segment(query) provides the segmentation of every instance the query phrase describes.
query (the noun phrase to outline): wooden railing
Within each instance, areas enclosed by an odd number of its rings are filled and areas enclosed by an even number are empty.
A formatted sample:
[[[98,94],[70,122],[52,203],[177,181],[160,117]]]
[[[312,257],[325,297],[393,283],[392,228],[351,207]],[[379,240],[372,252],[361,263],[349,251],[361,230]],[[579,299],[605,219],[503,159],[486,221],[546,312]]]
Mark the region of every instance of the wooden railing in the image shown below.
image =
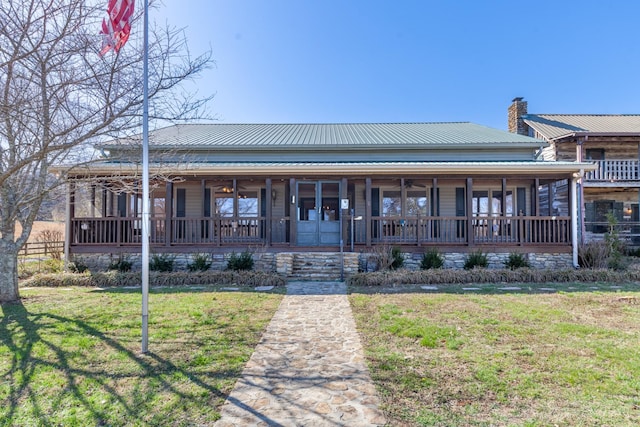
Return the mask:
[[[525,244],[566,245],[571,243],[570,224],[570,217],[541,217],[531,216],[481,217],[477,216],[472,218],[470,224],[471,232],[466,231],[469,227],[467,216],[461,217],[373,217],[371,225],[371,238],[373,243],[432,245],[445,244],[511,244],[520,245]],[[366,243],[366,223],[361,220],[353,222],[354,230],[349,236],[353,235],[354,244]]]
[[[383,243],[416,245],[461,244],[512,244],[563,245],[570,244],[570,217],[507,216],[503,217],[475,216],[469,221],[467,217],[373,217],[368,225],[364,220],[353,221],[353,231],[351,227],[351,218],[345,214],[346,230],[345,243],[366,244],[368,226],[372,244]],[[224,218],[202,217],[198,218],[173,218],[169,222],[164,218],[151,218],[150,240],[152,245],[215,245],[219,246],[238,244],[289,244],[290,217],[274,218],[269,225],[265,217],[234,217]],[[79,218],[72,220],[71,245],[107,245],[124,246],[141,244],[141,218]]]
[[[213,244],[216,245],[246,243],[266,243],[269,236],[271,243],[288,243],[289,217],[272,219],[270,229],[267,228],[266,219],[262,217],[240,217],[218,218],[207,217],[197,218],[172,218],[168,224],[165,218],[156,217],[151,218],[150,241],[152,245]],[[121,246],[141,244],[142,230],[142,223],[140,218],[124,217],[116,218],[77,218],[73,220],[71,226],[71,245],[102,245],[107,244]]]
[[[607,181],[611,182],[626,181],[635,181],[640,179],[638,170],[639,164],[639,160],[598,160],[594,162],[598,165],[598,169],[585,173],[585,180],[590,181]]]

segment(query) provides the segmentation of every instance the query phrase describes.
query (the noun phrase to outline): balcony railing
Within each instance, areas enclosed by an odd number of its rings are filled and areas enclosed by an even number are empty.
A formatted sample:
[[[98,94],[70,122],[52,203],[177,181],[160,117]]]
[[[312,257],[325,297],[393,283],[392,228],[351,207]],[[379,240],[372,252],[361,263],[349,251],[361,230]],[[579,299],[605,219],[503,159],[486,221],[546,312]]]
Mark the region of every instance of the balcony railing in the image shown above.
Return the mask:
[[[597,170],[585,173],[585,180],[589,181],[612,182],[635,181],[639,180],[640,178],[638,170],[639,164],[639,160],[598,160],[594,161],[598,166]]]

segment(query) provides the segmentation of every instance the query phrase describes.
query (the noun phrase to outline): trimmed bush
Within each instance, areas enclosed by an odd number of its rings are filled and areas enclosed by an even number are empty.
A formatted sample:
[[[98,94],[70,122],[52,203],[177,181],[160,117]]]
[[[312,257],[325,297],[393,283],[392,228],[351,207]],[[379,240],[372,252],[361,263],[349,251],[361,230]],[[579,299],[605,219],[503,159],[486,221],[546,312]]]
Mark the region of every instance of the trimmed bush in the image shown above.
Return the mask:
[[[525,255],[520,253],[510,253],[508,259],[503,262],[506,268],[513,270],[520,268],[530,268],[529,262]]]
[[[391,250],[391,262],[390,269],[395,270],[401,268],[404,264],[404,257],[402,253],[401,248],[397,247],[393,247]]]
[[[254,262],[253,258],[252,253],[248,251],[245,251],[238,255],[234,252],[231,253],[227,262],[227,270],[238,271],[249,271],[253,269]]]
[[[192,262],[187,265],[187,269],[192,272],[199,271],[207,271],[211,267],[212,263],[209,256],[205,254],[194,254],[192,257]]]
[[[151,271],[165,272],[169,272],[173,271],[174,263],[175,259],[173,256],[166,254],[153,254],[149,263],[149,267]]]
[[[433,248],[423,254],[421,263],[420,268],[423,270],[433,269],[437,269],[442,268],[444,264],[444,260],[442,256],[436,248]]]
[[[466,270],[453,269],[405,270],[398,272],[387,271],[364,273],[358,273],[347,279],[347,284],[351,286],[387,286],[425,284],[457,284],[480,283],[548,283],[591,282],[627,283],[640,280],[640,270],[615,271],[608,269],[571,269],[547,270],[524,268],[514,270],[504,269],[487,269],[481,268]]]
[[[259,286],[284,286],[286,280],[274,273],[246,271],[229,271],[183,272],[152,272],[149,278],[150,286],[169,286],[174,287],[193,285],[227,285],[252,287]],[[141,286],[140,272],[123,272],[111,271],[106,273],[82,274],[69,273],[51,274],[38,274],[20,283],[21,286],[38,287],[66,287],[77,286],[106,288],[107,287]]]
[[[488,260],[486,255],[480,250],[478,250],[469,254],[466,259],[464,265],[464,270],[470,270],[476,268],[486,268],[488,265]]]
[[[132,262],[131,262],[125,258],[119,258],[118,261],[112,262],[106,269],[121,272],[127,272],[131,270],[132,266]]]

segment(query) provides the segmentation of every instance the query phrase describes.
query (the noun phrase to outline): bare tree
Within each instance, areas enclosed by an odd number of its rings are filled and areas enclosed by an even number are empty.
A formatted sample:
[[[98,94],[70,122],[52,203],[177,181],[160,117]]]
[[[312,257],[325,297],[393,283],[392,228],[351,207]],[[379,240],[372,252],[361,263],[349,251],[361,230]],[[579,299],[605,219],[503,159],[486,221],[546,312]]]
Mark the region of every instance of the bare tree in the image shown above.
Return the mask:
[[[139,27],[140,11],[134,19],[131,39],[118,53],[98,54],[101,48],[100,23],[105,13],[107,1],[75,0],[1,0],[0,5],[0,301],[11,301],[19,299],[17,275],[17,253],[27,240],[41,204],[47,194],[59,185],[59,180],[47,179],[52,164],[74,164],[86,151],[83,147],[108,138],[137,133],[141,124],[143,55]],[[195,58],[190,57],[182,31],[169,27],[151,27],[149,34],[149,82],[150,118],[178,120],[199,116],[209,98],[199,99],[178,90],[184,82],[194,77],[211,64],[210,52]],[[22,224],[22,232],[16,233],[16,223]]]

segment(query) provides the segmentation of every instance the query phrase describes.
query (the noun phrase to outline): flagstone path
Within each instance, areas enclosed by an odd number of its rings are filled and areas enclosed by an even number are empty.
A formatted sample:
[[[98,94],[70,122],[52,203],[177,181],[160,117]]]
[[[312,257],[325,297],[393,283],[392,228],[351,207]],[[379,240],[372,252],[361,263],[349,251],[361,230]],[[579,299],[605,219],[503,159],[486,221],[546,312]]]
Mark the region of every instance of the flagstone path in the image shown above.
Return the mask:
[[[287,294],[283,300],[230,395],[221,409],[221,419],[216,422],[215,427],[248,426],[355,426],[383,426],[386,418],[378,408],[379,400],[364,360],[362,349],[346,294],[346,285],[340,282],[292,282],[287,285]]]

